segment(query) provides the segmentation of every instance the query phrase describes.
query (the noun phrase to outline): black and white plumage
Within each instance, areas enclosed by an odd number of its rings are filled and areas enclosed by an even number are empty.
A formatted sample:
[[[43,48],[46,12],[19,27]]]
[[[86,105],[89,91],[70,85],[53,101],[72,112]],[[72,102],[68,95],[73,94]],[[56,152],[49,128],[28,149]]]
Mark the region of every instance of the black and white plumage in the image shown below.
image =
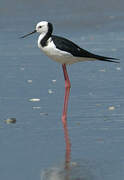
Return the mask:
[[[38,47],[48,56],[52,59],[62,64],[72,64],[77,62],[86,61],[92,61],[96,60],[112,62],[117,63],[119,62],[114,60],[118,60],[119,59],[108,57],[96,55],[85,50],[81,48],[77,45],[71,41],[62,37],[61,37],[53,35],[52,36],[53,28],[52,24],[46,21],[41,21],[43,22],[39,22],[36,26],[36,30],[33,31],[33,32],[21,37],[23,38],[27,36],[36,32],[40,33],[40,35],[38,39]]]
[[[117,59],[115,58],[106,57],[102,56],[96,55],[85,50],[81,48],[77,45],[71,41],[66,39],[62,37],[52,35],[53,29],[53,27],[51,23],[44,21],[42,21],[36,25],[36,29],[32,32],[26,35],[21,37],[22,38],[37,32],[41,34],[40,35],[38,39],[38,47],[48,56],[52,59],[62,64],[62,66],[65,82],[65,90],[64,103],[62,117],[63,126],[66,131],[66,129],[67,111],[68,107],[68,103],[70,91],[71,84],[69,78],[67,71],[66,65],[71,64],[78,62],[85,61],[91,61],[98,60],[112,62],[118,63]],[[70,153],[70,144],[68,144],[68,149]]]

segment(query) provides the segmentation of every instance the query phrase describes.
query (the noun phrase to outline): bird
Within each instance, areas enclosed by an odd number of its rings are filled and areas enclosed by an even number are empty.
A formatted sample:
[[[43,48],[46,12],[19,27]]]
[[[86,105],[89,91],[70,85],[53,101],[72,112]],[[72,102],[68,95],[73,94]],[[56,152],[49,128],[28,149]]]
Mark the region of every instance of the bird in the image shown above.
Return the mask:
[[[117,63],[119,63],[119,59],[115,58],[97,55],[90,52],[82,48],[70,40],[66,39],[66,38],[54,35],[53,34],[53,27],[52,23],[45,21],[40,21],[36,26],[35,30],[33,31],[32,32],[20,37],[20,38],[24,38],[32,34],[36,33],[36,32],[40,34],[38,40],[38,47],[49,57],[53,60],[61,64],[62,66],[65,82],[65,89],[64,104],[62,116],[62,120],[63,124],[66,124],[67,116],[68,102],[70,91],[71,85],[68,74],[66,66],[75,63],[85,61],[98,61],[96,60],[103,61]]]

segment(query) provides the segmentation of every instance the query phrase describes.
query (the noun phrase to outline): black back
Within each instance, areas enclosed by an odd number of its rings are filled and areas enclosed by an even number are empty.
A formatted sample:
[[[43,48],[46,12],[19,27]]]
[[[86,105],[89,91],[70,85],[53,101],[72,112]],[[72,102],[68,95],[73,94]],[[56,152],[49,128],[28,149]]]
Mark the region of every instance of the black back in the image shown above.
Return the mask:
[[[65,38],[57,36],[52,35],[52,39],[56,47],[57,48],[63,51],[65,51],[71,54],[76,57],[81,57],[90,58],[94,58],[100,60],[114,62],[116,62],[108,59],[114,59],[116,58],[112,58],[103,56],[96,55],[85,50],[81,48],[77,45],[71,41]]]

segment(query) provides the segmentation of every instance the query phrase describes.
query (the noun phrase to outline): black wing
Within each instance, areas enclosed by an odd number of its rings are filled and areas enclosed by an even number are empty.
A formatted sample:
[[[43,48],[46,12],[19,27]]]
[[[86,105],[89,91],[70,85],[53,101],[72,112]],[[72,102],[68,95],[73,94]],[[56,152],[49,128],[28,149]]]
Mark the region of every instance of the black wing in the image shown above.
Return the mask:
[[[53,34],[52,39],[55,44],[57,48],[63,51],[65,51],[71,54],[76,57],[81,57],[90,58],[94,58],[98,60],[113,62],[118,63],[120,62],[114,61],[112,60],[119,60],[115,58],[113,58],[102,56],[96,55],[85,50],[81,48],[77,45],[71,41],[67,39],[62,37],[56,36],[55,37]]]

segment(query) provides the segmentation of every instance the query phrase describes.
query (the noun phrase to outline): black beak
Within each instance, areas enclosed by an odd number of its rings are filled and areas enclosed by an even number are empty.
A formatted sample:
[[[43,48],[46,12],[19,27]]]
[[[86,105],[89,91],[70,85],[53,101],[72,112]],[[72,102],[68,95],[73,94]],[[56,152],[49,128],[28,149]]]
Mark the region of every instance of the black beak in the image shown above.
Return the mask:
[[[36,30],[34,30],[34,31],[25,35],[20,37],[20,38],[24,38],[32,34],[36,33]]]

